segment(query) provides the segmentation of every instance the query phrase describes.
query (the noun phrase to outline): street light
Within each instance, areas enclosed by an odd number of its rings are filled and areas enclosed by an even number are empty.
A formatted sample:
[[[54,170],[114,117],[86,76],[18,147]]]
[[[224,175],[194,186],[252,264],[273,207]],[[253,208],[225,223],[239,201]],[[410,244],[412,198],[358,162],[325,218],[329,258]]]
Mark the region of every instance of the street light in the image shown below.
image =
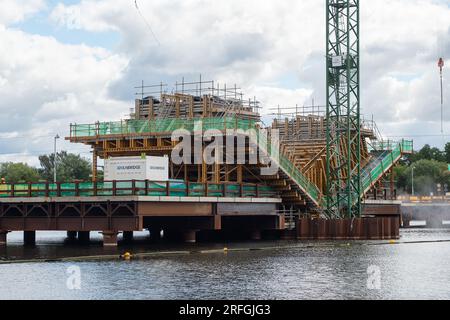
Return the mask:
[[[411,171],[412,179],[412,196],[416,195],[415,194],[414,185],[414,171],[415,167],[413,165],[412,168],[412,173]]]
[[[57,181],[57,159],[56,161],[57,155],[57,148],[56,143],[57,145],[57,139],[60,139],[60,137],[58,133],[54,138],[54,159],[53,163],[54,169],[54,182],[56,185]]]

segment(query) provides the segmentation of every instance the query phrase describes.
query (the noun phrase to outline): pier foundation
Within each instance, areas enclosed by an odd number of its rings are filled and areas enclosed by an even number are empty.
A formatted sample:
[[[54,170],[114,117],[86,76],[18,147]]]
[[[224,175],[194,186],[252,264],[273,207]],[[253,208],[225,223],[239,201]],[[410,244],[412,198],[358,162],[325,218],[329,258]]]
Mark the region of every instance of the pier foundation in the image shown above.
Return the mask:
[[[75,231],[67,231],[67,239],[70,241],[75,241],[77,237],[77,232]]]
[[[24,231],[24,245],[27,246],[35,246],[36,244],[36,231]]]
[[[123,239],[124,243],[132,243],[134,238],[134,234],[133,231],[127,231],[123,232]]]
[[[254,241],[258,241],[262,240],[262,232],[259,230],[252,230],[250,233],[250,239]]]
[[[0,246],[6,246],[7,244],[7,237],[8,231],[0,230]]]
[[[196,235],[197,231],[195,230],[184,230],[182,233],[182,240],[186,243],[196,243],[197,241]]]
[[[88,231],[79,231],[78,234],[78,239],[80,243],[85,244],[89,244],[90,240],[90,232]]]
[[[161,228],[149,228],[148,231],[149,229],[150,240],[153,241],[157,241],[161,240]]]
[[[106,247],[114,247],[118,246],[118,232],[114,231],[104,231],[103,233],[102,231],[103,237],[103,246]]]
[[[310,219],[300,219],[297,224],[296,237],[300,240],[392,240],[399,239],[400,217],[378,217],[376,218],[369,218],[347,219],[340,220]],[[292,235],[292,232],[287,232],[287,235]]]
[[[403,219],[402,222],[402,227],[405,228],[409,228],[411,225],[411,221],[406,219]]]

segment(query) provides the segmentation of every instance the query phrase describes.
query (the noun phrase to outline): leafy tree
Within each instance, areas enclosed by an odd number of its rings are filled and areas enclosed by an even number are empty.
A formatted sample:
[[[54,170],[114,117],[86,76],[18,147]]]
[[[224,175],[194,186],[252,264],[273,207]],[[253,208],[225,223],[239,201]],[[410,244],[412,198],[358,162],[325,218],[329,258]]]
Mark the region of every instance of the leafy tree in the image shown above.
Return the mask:
[[[446,162],[446,156],[444,152],[443,152],[438,148],[432,148],[431,151],[431,159],[428,160],[435,160],[439,162]]]
[[[406,165],[401,165],[394,167],[394,174],[397,179],[397,189],[404,190],[408,189],[407,188],[407,178],[406,173],[405,173],[408,168],[408,166]]]
[[[431,148],[431,146],[427,144],[420,151],[409,157],[409,158],[412,162],[416,162],[422,160],[435,160],[441,162],[446,162],[447,152],[444,152],[440,150],[441,149],[435,147]],[[450,150],[450,144],[449,146],[449,152]],[[450,158],[450,153],[449,156]]]
[[[414,189],[417,194],[428,195],[431,193],[436,193],[437,184],[443,184],[450,182],[450,176],[447,172],[447,167],[446,163],[433,160],[419,160],[407,168],[397,169],[398,177],[398,187],[403,189],[411,193],[412,191],[412,171],[414,167]]]
[[[61,182],[67,182],[77,180],[89,180],[91,173],[91,163],[87,160],[78,155],[68,153],[65,151],[63,151],[59,153],[58,152],[56,157],[57,169],[57,180]],[[39,159],[41,166],[40,173],[43,178],[49,181],[53,181],[54,169],[54,154],[48,155],[41,155]]]
[[[429,146],[431,145],[426,144],[416,155],[416,161],[425,160],[431,160],[433,159],[433,155],[432,148]]]
[[[445,152],[444,150],[445,156],[445,160],[449,165],[450,163],[450,142],[446,144],[445,147]]]
[[[40,180],[40,176],[38,170],[24,163],[14,163],[8,162],[10,163],[2,163],[0,166],[0,177],[5,178],[6,183],[34,182],[38,182]]]

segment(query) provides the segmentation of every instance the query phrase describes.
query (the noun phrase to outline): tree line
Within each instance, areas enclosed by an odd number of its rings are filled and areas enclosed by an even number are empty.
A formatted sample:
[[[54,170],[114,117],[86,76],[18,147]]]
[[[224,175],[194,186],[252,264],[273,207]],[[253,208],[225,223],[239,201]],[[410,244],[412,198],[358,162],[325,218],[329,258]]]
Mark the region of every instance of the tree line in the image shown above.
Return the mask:
[[[394,170],[396,179],[397,190],[401,192],[412,194],[412,182],[414,178],[414,188],[415,194],[426,195],[433,193],[437,195],[441,193],[450,192],[450,173],[449,169],[450,159],[450,143],[447,143],[443,150],[426,145],[419,151],[411,155],[405,156]],[[53,182],[54,166],[54,154],[39,156],[40,167],[33,167],[23,163],[17,163],[9,162],[0,164],[0,178],[3,178],[6,183],[21,183],[45,181]],[[91,180],[92,166],[90,161],[78,155],[63,151],[56,154],[57,172],[57,180],[60,182],[69,182],[77,180],[87,181]],[[100,181],[103,173],[99,172]]]
[[[419,151],[402,159],[401,164],[394,169],[397,183],[397,189],[401,192],[411,194],[413,190],[413,180],[414,182],[414,193],[417,195],[428,195],[433,194],[438,195],[450,192],[450,173],[449,169],[450,159],[450,143],[446,143],[444,150],[426,145]]]
[[[17,163],[9,162],[0,164],[0,177],[7,183],[22,183],[46,181],[53,182],[54,172],[54,154],[44,155],[39,156],[40,167],[34,167],[24,163]],[[76,180],[89,181],[91,177],[92,170],[90,161],[78,155],[63,151],[56,154],[57,174],[57,180],[60,182],[68,182]]]

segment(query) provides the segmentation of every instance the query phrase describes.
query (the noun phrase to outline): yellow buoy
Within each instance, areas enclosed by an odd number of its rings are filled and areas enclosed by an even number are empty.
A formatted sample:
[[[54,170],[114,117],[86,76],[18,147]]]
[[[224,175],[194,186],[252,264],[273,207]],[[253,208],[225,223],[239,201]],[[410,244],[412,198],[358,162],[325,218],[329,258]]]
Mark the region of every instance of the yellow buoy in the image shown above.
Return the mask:
[[[128,252],[125,253],[120,257],[125,260],[130,260],[132,258],[132,254]]]

